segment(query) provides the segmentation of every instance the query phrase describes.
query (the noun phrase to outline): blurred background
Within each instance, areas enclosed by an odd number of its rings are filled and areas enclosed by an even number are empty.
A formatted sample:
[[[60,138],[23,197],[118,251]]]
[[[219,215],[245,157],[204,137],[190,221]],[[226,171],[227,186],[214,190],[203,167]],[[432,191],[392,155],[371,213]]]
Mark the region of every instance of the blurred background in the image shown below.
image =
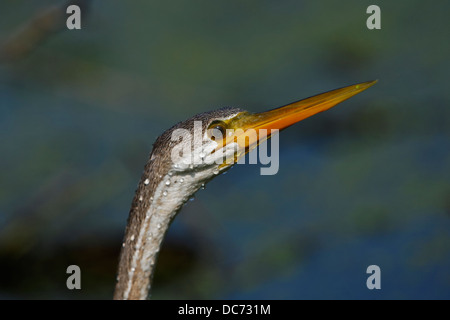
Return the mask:
[[[450,71],[449,1],[330,1],[70,1],[82,7],[82,29],[70,31],[65,28],[67,1],[2,0],[0,10],[0,299],[111,299],[119,253],[131,201],[154,139],[170,126],[197,113],[225,106],[237,106],[252,111],[263,111],[322,92],[363,81],[380,79],[375,86],[330,110],[306,120],[280,133],[280,170],[275,176],[260,176],[260,165],[238,165],[213,181],[182,209],[170,228],[157,265],[152,298],[163,299],[450,299],[450,100],[448,76]],[[69,291],[66,287],[66,268],[73,263],[81,267],[81,290]],[[381,7],[381,30],[366,29],[366,8],[373,3]],[[366,289],[366,268],[374,263],[381,268],[381,290]]]

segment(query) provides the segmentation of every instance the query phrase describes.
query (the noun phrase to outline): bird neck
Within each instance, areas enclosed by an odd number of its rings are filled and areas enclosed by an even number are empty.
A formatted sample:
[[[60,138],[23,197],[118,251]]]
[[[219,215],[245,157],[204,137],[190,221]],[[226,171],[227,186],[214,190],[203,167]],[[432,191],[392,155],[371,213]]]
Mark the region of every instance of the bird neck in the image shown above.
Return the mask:
[[[163,239],[171,222],[184,203],[207,181],[208,175],[202,171],[178,172],[166,167],[163,163],[158,163],[158,159],[151,159],[145,168],[131,207],[120,256],[119,267],[114,299],[147,299],[149,294],[156,261]],[[166,172],[163,176],[160,172]]]

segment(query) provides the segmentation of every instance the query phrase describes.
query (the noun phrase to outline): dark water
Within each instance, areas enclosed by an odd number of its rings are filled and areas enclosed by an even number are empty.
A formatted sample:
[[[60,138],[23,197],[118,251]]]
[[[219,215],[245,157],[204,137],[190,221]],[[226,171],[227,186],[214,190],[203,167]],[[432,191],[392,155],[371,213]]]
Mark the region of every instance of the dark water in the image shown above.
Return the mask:
[[[285,130],[280,136],[280,171],[275,176],[259,176],[259,165],[238,165],[208,184],[179,214],[168,233],[155,276],[154,298],[337,299],[450,299],[450,100],[448,81],[450,66],[448,2],[400,2],[378,1],[382,14],[382,30],[368,31],[366,10],[371,1],[283,1],[171,2],[155,4],[145,1],[108,1],[108,6],[95,1],[83,21],[81,30],[52,33],[21,56],[16,54],[0,63],[0,275],[0,298],[111,298],[117,261],[130,203],[142,169],[156,137],[173,124],[200,112],[226,106],[238,106],[254,112],[269,109],[321,92],[367,80],[380,79],[375,86],[335,108]],[[8,1],[0,3],[0,39],[3,43],[36,14],[60,1]],[[82,271],[82,291],[72,292],[65,287],[67,265],[78,264]],[[367,266],[375,264],[381,268],[381,290],[367,290]]]

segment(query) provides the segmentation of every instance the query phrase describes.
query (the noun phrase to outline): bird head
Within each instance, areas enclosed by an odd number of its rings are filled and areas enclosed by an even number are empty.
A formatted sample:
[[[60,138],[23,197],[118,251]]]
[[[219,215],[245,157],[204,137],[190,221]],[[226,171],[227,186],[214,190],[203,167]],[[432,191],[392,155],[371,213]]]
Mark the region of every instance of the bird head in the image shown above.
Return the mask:
[[[225,108],[200,114],[184,122],[180,123],[168,130],[171,135],[171,141],[175,143],[171,151],[172,164],[175,171],[191,170],[196,171],[207,171],[211,177],[228,169],[243,156],[276,133],[306,118],[329,109],[341,102],[363,91],[377,82],[370,81],[334,90],[307,98],[269,111],[258,113],[252,113],[236,108]]]
[[[376,83],[376,81],[369,81],[319,94],[275,109],[259,113],[253,113],[237,108],[224,108],[199,114],[187,120],[177,124],[162,134],[155,143],[150,160],[153,161],[156,154],[161,159],[157,160],[164,169],[157,171],[184,177],[191,182],[193,189],[197,188],[219,174],[227,170],[242,157],[274,134],[306,118],[329,109],[341,102],[363,91]]]

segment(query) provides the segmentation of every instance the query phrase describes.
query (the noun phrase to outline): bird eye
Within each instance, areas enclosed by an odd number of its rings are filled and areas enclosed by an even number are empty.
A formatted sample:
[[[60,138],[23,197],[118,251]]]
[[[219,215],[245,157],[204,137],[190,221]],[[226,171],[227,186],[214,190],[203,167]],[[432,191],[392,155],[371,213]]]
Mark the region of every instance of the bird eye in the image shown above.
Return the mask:
[[[224,136],[225,138],[226,129],[224,125],[221,123],[215,122],[211,124],[208,129],[208,136],[213,140],[221,140]]]

